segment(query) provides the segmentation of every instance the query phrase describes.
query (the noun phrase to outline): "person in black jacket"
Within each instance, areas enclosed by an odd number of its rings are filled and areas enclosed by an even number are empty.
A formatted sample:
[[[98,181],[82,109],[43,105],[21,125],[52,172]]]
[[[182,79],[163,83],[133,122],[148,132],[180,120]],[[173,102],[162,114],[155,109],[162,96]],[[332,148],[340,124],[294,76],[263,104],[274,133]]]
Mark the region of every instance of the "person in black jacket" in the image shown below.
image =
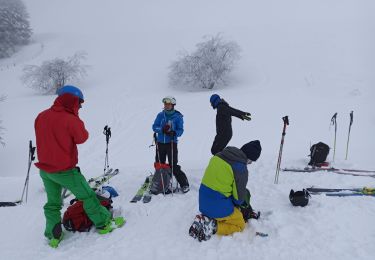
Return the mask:
[[[246,112],[230,107],[228,103],[217,94],[213,94],[210,98],[210,102],[213,109],[217,109],[216,122],[216,135],[210,152],[214,155],[219,152],[223,150],[227,145],[231,139],[233,134],[232,129],[231,123],[232,121],[231,117],[234,116],[239,118],[243,120],[251,120],[250,113]]]

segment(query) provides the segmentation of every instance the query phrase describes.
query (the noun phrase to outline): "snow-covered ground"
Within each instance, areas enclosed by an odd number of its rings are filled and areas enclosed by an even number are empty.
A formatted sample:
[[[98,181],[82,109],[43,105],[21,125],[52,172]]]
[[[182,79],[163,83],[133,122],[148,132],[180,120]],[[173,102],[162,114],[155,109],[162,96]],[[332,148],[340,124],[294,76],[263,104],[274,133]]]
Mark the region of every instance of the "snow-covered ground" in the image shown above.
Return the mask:
[[[105,124],[112,128],[109,150],[109,165],[120,169],[120,174],[109,183],[121,193],[114,203],[128,220],[126,226],[106,236],[89,233],[69,233],[56,251],[50,248],[43,237],[44,219],[42,207],[46,199],[37,169],[32,166],[28,203],[18,207],[0,208],[0,259],[195,259],[372,259],[375,246],[375,199],[371,197],[338,197],[313,196],[306,208],[294,208],[288,198],[290,189],[298,190],[312,186],[333,188],[375,186],[375,178],[346,176],[330,173],[280,173],[278,185],[273,184],[282,128],[282,116],[289,115],[290,122],[285,139],[282,167],[303,167],[308,163],[309,144],[321,141],[333,146],[334,128],[329,126],[332,115],[338,111],[338,128],[335,167],[375,170],[373,155],[375,124],[374,101],[375,34],[374,2],[370,0],[299,0],[229,1],[219,0],[161,1],[34,0],[26,2],[34,32],[34,42],[22,49],[11,58],[0,60],[0,94],[7,94],[7,101],[0,103],[0,118],[6,128],[5,135],[6,146],[1,148],[0,201],[11,201],[20,198],[27,169],[28,140],[35,141],[33,123],[38,113],[51,105],[56,96],[41,96],[22,85],[19,79],[24,65],[35,64],[57,57],[65,58],[82,49],[88,53],[89,76],[80,83],[86,99],[80,115],[90,133],[90,139],[79,147],[81,168],[87,178],[102,173],[105,153],[105,137],[102,133]],[[251,221],[243,232],[227,237],[213,237],[210,241],[199,243],[188,236],[188,229],[198,209],[198,190],[203,173],[210,157],[210,149],[215,133],[215,111],[209,106],[209,96],[217,92],[235,107],[252,113],[252,121],[248,122],[233,119],[234,135],[229,145],[239,146],[251,140],[260,139],[263,149],[260,159],[249,167],[250,174],[248,187],[252,192],[252,206],[264,214],[258,221]],[[179,143],[179,160],[191,183],[190,193],[164,197],[156,195],[149,204],[130,204],[130,200],[149,172],[153,170],[154,148],[148,148],[152,140],[151,126],[156,115],[162,108],[161,98],[166,95],[174,95],[177,100],[176,108],[184,114],[185,132]],[[242,48],[242,57],[233,75],[235,80],[224,90],[186,92],[168,87],[168,67],[181,49],[191,51],[204,35],[220,33],[227,39],[236,41]],[[344,160],[350,110],[354,112],[348,160]],[[268,233],[266,238],[255,236],[256,231]]]

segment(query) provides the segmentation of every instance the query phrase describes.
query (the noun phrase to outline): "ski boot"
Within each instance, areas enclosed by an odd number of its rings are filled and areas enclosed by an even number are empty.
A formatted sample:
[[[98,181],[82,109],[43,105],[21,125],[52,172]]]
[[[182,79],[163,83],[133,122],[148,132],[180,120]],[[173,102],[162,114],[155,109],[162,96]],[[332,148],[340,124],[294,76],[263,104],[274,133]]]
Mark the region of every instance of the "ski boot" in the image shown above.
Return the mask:
[[[97,232],[102,235],[105,234],[107,234],[113,231],[114,229],[122,227],[126,222],[125,218],[120,216],[112,219],[111,220],[108,224],[102,227],[97,228]]]
[[[215,234],[217,230],[217,223],[215,219],[200,214],[195,217],[194,221],[189,230],[189,235],[193,237],[195,239],[197,238],[199,242],[209,240],[213,234]]]
[[[189,235],[193,237],[195,239],[197,238],[200,231],[203,227],[202,215],[196,215],[196,216],[190,228],[189,229]]]
[[[53,248],[57,248],[59,245],[59,244],[62,240],[64,236],[64,232],[63,234],[62,232],[59,238],[54,238],[50,239],[48,245],[49,243],[49,246]]]

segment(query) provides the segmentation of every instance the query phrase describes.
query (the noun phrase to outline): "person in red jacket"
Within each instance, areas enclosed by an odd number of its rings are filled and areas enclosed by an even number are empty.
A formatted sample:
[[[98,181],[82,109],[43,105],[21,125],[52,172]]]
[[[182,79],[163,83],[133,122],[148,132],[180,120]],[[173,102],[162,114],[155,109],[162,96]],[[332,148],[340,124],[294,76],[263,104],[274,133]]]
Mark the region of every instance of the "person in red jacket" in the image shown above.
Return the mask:
[[[47,194],[47,202],[44,207],[44,212],[46,220],[46,225],[44,234],[49,240],[49,245],[56,248],[63,237],[61,225],[61,216],[62,202],[61,193],[63,187],[67,188],[75,195],[78,200],[83,201],[83,206],[86,213],[97,229],[100,234],[108,233],[113,230],[111,213],[104,207],[100,203],[94,191],[92,190],[77,166],[78,160],[78,155],[77,144],[82,144],[88,139],[89,134],[85,127],[83,122],[79,117],[78,112],[84,100],[81,90],[73,86],[64,86],[58,90],[58,97],[56,98],[52,107],[40,113],[35,120],[35,130],[38,161],[35,165],[39,168],[41,177]]]

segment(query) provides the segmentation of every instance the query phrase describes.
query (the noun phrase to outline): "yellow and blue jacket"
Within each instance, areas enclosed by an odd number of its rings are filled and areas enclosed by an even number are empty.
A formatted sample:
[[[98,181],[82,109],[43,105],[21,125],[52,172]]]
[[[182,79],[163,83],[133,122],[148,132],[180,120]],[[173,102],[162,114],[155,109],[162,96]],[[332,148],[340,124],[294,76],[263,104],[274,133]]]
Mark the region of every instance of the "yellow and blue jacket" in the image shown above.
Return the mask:
[[[238,148],[229,146],[211,158],[209,164],[206,169],[203,177],[199,191],[199,209],[202,214],[212,218],[221,218],[226,217],[232,214],[235,206],[238,206],[242,204],[246,197],[246,186],[248,181],[247,158],[245,154]]]

